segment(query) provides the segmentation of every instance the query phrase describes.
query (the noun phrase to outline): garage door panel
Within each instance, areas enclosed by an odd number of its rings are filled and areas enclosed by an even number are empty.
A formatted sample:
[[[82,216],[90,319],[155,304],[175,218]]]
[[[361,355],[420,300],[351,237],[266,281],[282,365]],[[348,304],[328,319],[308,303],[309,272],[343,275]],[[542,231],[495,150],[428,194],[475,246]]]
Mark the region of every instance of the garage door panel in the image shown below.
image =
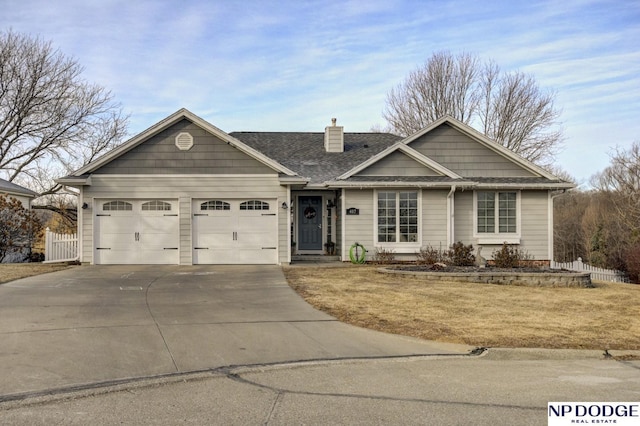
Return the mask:
[[[276,243],[276,240],[271,233],[261,232],[263,233],[249,233],[243,232],[238,235],[238,245],[242,248],[248,249],[252,248],[257,249],[261,249],[264,247],[274,247]]]
[[[240,264],[270,264],[277,263],[277,250],[274,248],[239,248],[236,252],[237,254],[235,263]]]
[[[121,200],[123,203],[130,204],[131,209],[126,211],[111,211],[96,214],[96,256],[95,263],[100,264],[179,264],[179,216],[166,210],[143,210],[142,206],[145,201],[139,200]],[[169,203],[176,212],[177,202],[163,201],[164,205]],[[102,206],[115,204],[107,200],[98,204]]]
[[[130,245],[135,242],[135,227],[132,221],[131,217],[113,216],[102,216],[100,219],[100,235],[98,247],[101,249],[126,250],[130,249]]]
[[[227,248],[209,248],[207,249],[198,249],[194,250],[194,264],[234,264],[238,263],[236,260],[237,254]]]
[[[96,263],[101,264],[126,264],[130,263],[131,258],[129,249],[122,249],[112,248],[110,249],[104,249],[98,250],[98,258]]]
[[[240,206],[243,201],[237,200],[211,200],[218,205],[223,204],[229,206],[228,210],[215,210],[194,214],[193,238],[194,244],[193,256],[195,264],[277,264],[277,215],[267,210],[240,210]],[[209,200],[196,200],[193,205],[194,211],[198,211],[201,205]],[[276,205],[275,201],[271,200],[271,205]]]

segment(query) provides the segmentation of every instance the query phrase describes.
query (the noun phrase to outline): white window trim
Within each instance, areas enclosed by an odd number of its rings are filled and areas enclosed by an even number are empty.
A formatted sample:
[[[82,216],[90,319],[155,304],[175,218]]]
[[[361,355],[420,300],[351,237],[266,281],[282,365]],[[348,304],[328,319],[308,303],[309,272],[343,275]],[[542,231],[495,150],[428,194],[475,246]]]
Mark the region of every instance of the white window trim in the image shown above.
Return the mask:
[[[522,216],[521,205],[521,191],[505,189],[506,190],[478,190],[473,192],[473,235],[478,244],[495,245],[501,245],[506,242],[508,244],[520,244],[521,240],[521,220]],[[479,233],[478,228],[477,201],[478,203],[477,192],[492,192],[496,193],[503,192],[516,192],[516,233],[501,233],[497,231],[499,228],[497,222],[495,228],[497,232],[491,233]],[[498,212],[496,212],[496,222],[499,218]],[[496,202],[496,210],[500,207]]]
[[[375,189],[373,199],[373,234],[374,248],[381,248],[395,251],[393,252],[401,254],[408,253],[416,253],[422,245],[422,223],[423,219],[422,202],[422,190],[413,188],[401,189],[390,189]],[[378,192],[417,192],[418,228],[417,242],[378,242]]]

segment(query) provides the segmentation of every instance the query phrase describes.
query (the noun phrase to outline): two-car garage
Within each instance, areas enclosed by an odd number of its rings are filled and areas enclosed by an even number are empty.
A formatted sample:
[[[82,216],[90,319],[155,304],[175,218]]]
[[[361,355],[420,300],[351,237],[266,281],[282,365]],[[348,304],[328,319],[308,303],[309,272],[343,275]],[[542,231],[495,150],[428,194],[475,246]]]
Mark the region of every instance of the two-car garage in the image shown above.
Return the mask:
[[[190,227],[181,227],[179,201],[168,199],[142,200],[127,199],[111,199],[107,200],[95,200],[95,241],[94,264],[180,264],[180,249],[186,249],[181,240],[191,240],[192,264],[276,264],[278,260],[278,234],[276,201],[257,199],[242,200],[226,199],[200,199],[191,201]]]

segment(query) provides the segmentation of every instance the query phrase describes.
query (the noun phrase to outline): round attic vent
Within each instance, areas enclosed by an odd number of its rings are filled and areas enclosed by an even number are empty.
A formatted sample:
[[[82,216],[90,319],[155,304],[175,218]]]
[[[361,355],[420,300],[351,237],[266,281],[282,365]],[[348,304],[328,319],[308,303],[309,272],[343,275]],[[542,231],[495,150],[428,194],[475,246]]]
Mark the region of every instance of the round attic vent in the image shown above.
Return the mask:
[[[177,135],[175,141],[175,145],[181,150],[189,150],[193,145],[193,138],[191,134],[186,132],[182,132]]]

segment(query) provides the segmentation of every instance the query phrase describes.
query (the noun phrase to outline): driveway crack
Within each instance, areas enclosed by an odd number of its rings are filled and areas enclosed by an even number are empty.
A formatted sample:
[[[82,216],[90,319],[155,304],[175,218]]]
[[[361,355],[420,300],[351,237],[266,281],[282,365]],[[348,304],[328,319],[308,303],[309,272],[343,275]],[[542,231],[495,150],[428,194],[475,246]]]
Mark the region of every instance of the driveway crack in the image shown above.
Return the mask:
[[[280,404],[285,394],[284,392],[277,392],[276,398],[275,399],[267,416],[263,425],[269,425],[271,421],[272,420],[277,408]]]
[[[148,296],[151,286],[160,278],[156,278],[150,282],[146,287],[145,292],[145,302],[147,310],[155,325],[161,337],[166,350],[169,355],[174,366],[176,372],[180,372],[178,367],[175,359],[169,347],[165,337],[159,324],[155,317],[151,308],[149,304],[149,300]]]

